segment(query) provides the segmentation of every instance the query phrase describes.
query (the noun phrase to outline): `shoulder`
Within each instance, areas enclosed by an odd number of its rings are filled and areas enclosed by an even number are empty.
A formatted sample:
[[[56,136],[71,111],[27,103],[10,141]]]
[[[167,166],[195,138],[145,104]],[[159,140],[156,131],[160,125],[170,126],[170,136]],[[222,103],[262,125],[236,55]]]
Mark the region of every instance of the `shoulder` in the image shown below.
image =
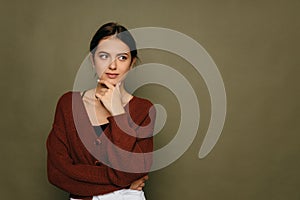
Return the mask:
[[[136,106],[143,107],[147,108],[147,107],[149,108],[153,106],[153,104],[150,100],[143,98],[135,96],[133,96],[132,103]]]
[[[143,114],[147,113],[149,114],[151,113],[155,115],[156,112],[154,104],[149,100],[147,99],[135,96],[134,96],[130,103],[130,109],[131,111],[131,107],[135,112],[142,113],[140,114],[145,113]]]
[[[145,123],[144,126],[152,121],[155,122],[151,119],[155,119],[156,117],[156,110],[153,103],[149,100],[144,98],[134,96],[130,102],[129,105],[129,113],[134,123],[137,124]]]
[[[57,103],[57,107],[65,107],[72,106],[72,100],[74,99],[78,99],[76,98],[80,97],[80,92],[69,91],[65,93],[60,96]]]

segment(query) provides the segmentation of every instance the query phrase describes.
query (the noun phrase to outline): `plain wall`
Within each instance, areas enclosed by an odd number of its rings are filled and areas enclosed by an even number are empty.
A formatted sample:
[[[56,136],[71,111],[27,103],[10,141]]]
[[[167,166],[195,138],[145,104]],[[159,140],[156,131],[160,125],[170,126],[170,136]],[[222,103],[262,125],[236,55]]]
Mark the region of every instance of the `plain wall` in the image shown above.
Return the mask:
[[[154,62],[163,63],[177,69],[187,77],[193,86],[200,100],[201,114],[200,127],[197,136],[188,150],[176,161],[167,167],[151,173],[145,189],[148,200],[171,199],[206,199],[210,200],[229,199],[257,200],[273,199],[300,199],[300,148],[299,121],[300,117],[299,68],[300,63],[299,50],[299,16],[300,3],[296,0],[277,0],[247,1],[236,0],[222,1],[213,0],[187,1],[172,0],[162,1],[139,0],[75,1],[2,1],[0,10],[1,22],[1,141],[0,149],[1,155],[0,173],[1,179],[1,199],[67,199],[67,194],[48,183],[46,175],[46,156],[45,141],[51,128],[57,100],[63,93],[72,89],[75,76],[80,65],[87,54],[90,39],[99,26],[108,21],[117,21],[130,29],[149,26],[169,28],[184,33],[199,42],[207,51],[216,63],[223,78],[227,94],[227,116],[222,134],[217,144],[211,153],[203,159],[198,159],[198,153],[208,126],[210,114],[210,103],[208,91],[201,77],[195,73],[188,62],[166,52],[154,51],[142,51],[141,56],[141,63]],[[155,85],[142,87],[135,93],[166,106],[169,117],[164,129],[155,138],[156,148],[160,148],[173,138],[178,126],[179,115],[178,106],[171,93],[165,88]]]

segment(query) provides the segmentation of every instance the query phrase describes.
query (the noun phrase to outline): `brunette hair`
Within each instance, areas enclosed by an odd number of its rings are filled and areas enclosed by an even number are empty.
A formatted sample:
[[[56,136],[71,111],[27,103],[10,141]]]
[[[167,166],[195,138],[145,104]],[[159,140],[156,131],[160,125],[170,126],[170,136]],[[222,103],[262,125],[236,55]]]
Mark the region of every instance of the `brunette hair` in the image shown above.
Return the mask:
[[[114,22],[110,22],[101,26],[97,31],[93,37],[90,43],[90,51],[93,55],[93,57],[97,47],[97,46],[101,40],[113,35],[117,35],[115,36],[122,41],[129,47],[131,56],[131,62],[134,58],[138,58],[137,54],[136,43],[133,37],[130,33],[125,27]]]

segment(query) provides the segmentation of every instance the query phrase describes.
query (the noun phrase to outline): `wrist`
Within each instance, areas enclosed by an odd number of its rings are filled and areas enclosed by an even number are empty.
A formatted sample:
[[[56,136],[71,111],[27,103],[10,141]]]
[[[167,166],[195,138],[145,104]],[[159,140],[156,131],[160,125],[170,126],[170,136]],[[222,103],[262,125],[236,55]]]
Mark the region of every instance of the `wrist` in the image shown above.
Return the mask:
[[[118,108],[114,107],[111,112],[111,113],[113,116],[120,115],[125,113],[125,109],[121,106],[116,107]]]

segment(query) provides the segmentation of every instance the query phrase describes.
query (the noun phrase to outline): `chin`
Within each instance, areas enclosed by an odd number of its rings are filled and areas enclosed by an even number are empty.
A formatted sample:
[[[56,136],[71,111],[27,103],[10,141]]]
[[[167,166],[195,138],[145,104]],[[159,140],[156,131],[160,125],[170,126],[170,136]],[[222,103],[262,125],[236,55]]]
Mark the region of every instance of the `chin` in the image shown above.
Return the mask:
[[[115,86],[115,85],[121,81],[119,78],[115,79],[110,79],[105,77],[104,79],[102,76],[101,80],[103,80],[107,81],[113,85]]]
[[[115,86],[119,81],[115,79],[111,80],[113,79],[107,79],[108,82]]]

